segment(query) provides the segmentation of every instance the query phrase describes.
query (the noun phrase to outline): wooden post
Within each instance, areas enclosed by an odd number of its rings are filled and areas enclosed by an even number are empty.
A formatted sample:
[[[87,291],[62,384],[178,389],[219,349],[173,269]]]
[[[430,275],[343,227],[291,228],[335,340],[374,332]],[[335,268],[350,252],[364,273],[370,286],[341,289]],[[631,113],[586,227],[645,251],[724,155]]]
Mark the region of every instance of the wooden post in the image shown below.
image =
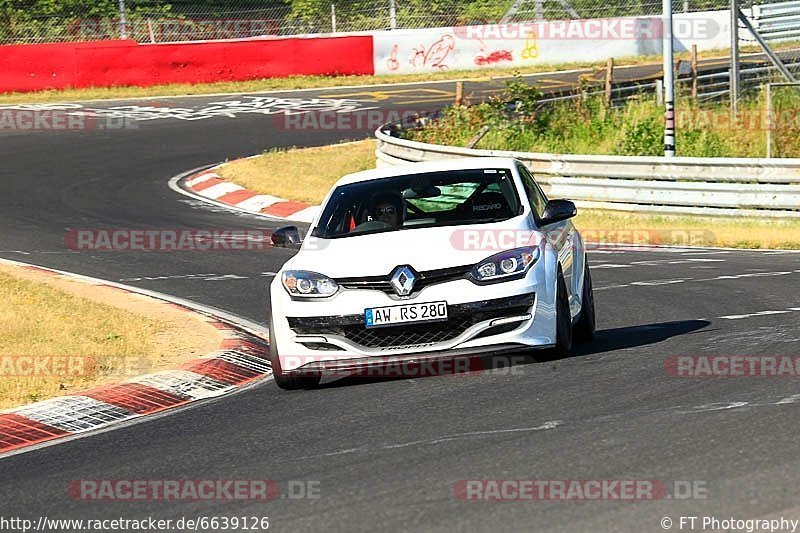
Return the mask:
[[[767,82],[765,88],[766,121],[766,158],[772,158],[772,130],[773,126],[772,115],[772,103],[771,86],[769,82]]]
[[[455,100],[454,105],[458,107],[463,105],[463,81],[457,81],[456,84]]]
[[[606,107],[611,105],[612,95],[613,74],[614,66],[614,61],[613,57],[608,58],[605,75],[605,91],[604,95]]]
[[[697,101],[698,80],[697,77],[698,73],[697,66],[697,45],[692,43],[691,52],[691,97],[694,103]]]

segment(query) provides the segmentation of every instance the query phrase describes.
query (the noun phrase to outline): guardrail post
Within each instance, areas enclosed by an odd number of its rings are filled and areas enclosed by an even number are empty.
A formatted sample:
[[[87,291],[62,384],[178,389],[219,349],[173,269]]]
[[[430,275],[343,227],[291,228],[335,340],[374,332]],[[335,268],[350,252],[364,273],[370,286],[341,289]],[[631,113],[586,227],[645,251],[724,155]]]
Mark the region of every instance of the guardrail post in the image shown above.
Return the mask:
[[[697,100],[698,92],[698,81],[697,58],[697,45],[692,43],[691,52],[691,97],[694,102],[698,101]]]
[[[771,86],[769,82],[765,86],[766,123],[765,127],[766,131],[766,158],[772,158],[772,129],[773,125],[771,115],[772,117],[772,109]]]
[[[738,9],[737,0],[730,0],[730,31],[731,35],[730,42],[731,49],[730,68],[730,109],[732,120],[735,121],[737,115],[740,83],[739,62],[739,48],[738,25]]]
[[[675,123],[674,110],[675,96],[673,42],[673,33],[672,24],[673,20],[672,5],[672,0],[663,0],[662,4],[663,22],[662,48],[664,80],[663,82],[664,92],[664,157],[673,157],[675,154]]]

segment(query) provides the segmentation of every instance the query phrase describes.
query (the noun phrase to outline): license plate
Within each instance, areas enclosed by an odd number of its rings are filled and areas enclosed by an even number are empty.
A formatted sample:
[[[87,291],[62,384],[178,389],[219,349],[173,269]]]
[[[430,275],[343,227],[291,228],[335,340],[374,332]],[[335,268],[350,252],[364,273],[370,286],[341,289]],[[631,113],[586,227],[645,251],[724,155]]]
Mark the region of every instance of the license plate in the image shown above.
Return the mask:
[[[418,303],[365,309],[365,324],[367,328],[386,326],[399,324],[438,321],[447,320],[447,302],[443,301],[438,302]]]

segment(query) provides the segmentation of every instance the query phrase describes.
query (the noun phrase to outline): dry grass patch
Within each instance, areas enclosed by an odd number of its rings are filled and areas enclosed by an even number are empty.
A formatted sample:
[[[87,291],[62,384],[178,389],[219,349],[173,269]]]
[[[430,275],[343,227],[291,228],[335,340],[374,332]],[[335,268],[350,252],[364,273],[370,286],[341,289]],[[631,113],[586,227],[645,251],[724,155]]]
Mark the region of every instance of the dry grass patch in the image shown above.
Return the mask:
[[[664,244],[765,249],[800,249],[800,220],[784,219],[727,218],[717,217],[653,215],[584,209],[580,209],[574,224],[585,234],[599,235],[604,231],[618,231],[613,235],[607,235],[608,240],[619,239],[623,242],[638,244],[648,244],[644,240],[650,238],[652,244]]]
[[[254,191],[296,201],[319,205],[335,181],[347,174],[375,168],[375,158],[376,140],[365,140],[322,147],[302,148],[269,151],[258,157],[234,161],[223,166],[218,172],[224,178]]]
[[[95,286],[16,267],[0,266],[0,378],[0,409],[56,396],[73,393],[98,385],[125,380],[141,374],[172,368],[186,361],[208,353],[218,348],[221,337],[213,327],[166,304],[104,287]],[[36,360],[41,366],[30,366]]]

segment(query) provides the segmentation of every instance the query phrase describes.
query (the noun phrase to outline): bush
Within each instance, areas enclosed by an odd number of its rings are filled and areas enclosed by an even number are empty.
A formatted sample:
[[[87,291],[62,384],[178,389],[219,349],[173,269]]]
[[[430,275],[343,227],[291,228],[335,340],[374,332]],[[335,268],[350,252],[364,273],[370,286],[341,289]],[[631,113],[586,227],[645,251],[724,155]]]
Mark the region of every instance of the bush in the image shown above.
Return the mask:
[[[664,129],[663,108],[648,95],[640,95],[619,108],[607,108],[601,98],[590,98],[543,105],[539,92],[518,77],[506,83],[505,91],[486,102],[472,106],[446,109],[441,119],[422,130],[405,132],[406,137],[425,142],[463,146],[486,124],[490,127],[489,133],[480,141],[479,148],[535,152],[662,156]],[[681,98],[677,103],[678,110],[688,117],[715,117],[715,120],[690,120],[678,123],[676,138],[677,155],[701,157],[763,157],[765,153],[765,130],[747,122],[742,126],[733,128],[727,120],[728,108],[725,102],[700,109],[687,98]],[[783,120],[774,134],[774,155],[778,157],[800,157],[800,136],[796,135],[796,121]],[[800,94],[794,90],[775,95],[775,108],[780,117],[780,110],[800,109]],[[759,97],[741,102],[740,109],[746,118],[763,116],[764,103]]]

